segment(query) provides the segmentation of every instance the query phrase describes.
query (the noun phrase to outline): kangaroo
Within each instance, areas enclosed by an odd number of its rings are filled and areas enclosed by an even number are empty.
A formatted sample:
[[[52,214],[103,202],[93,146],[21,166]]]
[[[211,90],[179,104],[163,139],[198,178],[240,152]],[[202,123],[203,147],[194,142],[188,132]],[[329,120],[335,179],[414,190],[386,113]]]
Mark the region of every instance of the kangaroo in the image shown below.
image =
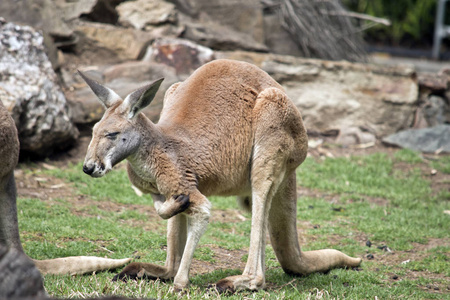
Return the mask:
[[[218,291],[235,291],[241,289],[257,290],[265,288],[265,249],[266,227],[278,260],[286,274],[303,275],[315,272],[323,272],[335,267],[356,267],[361,263],[361,258],[352,258],[339,251],[330,249],[302,252],[299,246],[296,225],[296,207],[297,203],[295,170],[304,160],[307,154],[307,135],[299,111],[286,95],[282,87],[266,73],[252,64],[229,60],[216,60],[198,68],[186,81],[173,84],[166,92],[159,122],[155,125],[140,111],[151,103],[163,79],[158,80],[131,93],[123,100],[112,90],[89,78],[84,73],[79,73],[107,109],[102,118],[93,128],[93,136],[87,150],[83,171],[93,177],[102,177],[121,161],[127,159],[127,170],[131,183],[143,192],[151,194],[156,212],[164,219],[168,219],[167,240],[167,258],[164,266],[133,262],[112,280],[144,277],[167,279],[173,279],[175,289],[179,290],[189,287],[189,271],[195,249],[209,222],[211,205],[207,198],[211,195],[236,196],[241,205],[251,211],[252,219],[248,260],[242,275],[226,277],[215,284]]]
[[[16,127],[14,122],[7,110],[0,100],[0,243],[8,247],[17,249],[18,251],[23,252],[18,226],[16,199],[16,188],[14,176],[14,169],[18,161],[19,153],[19,141]],[[108,269],[113,269],[123,265],[131,261],[131,258],[121,259],[108,259],[96,257],[84,256],[79,256],[42,260],[33,260],[36,266],[42,274],[80,274]]]

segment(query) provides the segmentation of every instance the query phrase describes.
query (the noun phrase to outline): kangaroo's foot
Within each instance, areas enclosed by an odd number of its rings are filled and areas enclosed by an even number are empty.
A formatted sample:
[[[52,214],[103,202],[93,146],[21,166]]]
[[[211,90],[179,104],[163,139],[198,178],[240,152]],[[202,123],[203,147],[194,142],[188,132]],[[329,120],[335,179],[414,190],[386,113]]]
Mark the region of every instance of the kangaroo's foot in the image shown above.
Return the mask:
[[[223,293],[233,293],[239,290],[257,290],[265,288],[265,283],[264,276],[237,275],[235,276],[230,276],[220,280],[216,284],[216,288],[218,292]]]
[[[148,263],[133,262],[125,267],[122,272],[114,276],[113,281],[121,280],[125,282],[130,279],[134,280],[141,279],[152,279],[150,280],[160,279],[164,280],[173,279],[174,275],[174,272],[169,271],[167,267],[154,264]]]

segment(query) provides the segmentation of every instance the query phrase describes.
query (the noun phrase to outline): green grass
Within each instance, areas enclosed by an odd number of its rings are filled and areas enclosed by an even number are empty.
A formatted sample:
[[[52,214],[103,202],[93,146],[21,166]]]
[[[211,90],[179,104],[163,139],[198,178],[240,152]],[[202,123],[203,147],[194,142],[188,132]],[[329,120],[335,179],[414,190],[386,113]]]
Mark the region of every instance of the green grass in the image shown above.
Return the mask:
[[[240,274],[239,266],[230,264],[226,268],[192,276],[190,289],[183,294],[173,292],[171,282],[152,281],[110,282],[116,271],[79,276],[45,276],[45,286],[48,293],[53,297],[78,298],[118,295],[162,299],[344,299],[450,299],[448,290],[450,273],[449,242],[450,216],[442,212],[450,209],[450,195],[448,188],[438,192],[431,190],[430,177],[422,174],[423,166],[437,169],[444,174],[450,167],[450,161],[446,155],[430,162],[414,152],[402,150],[391,156],[381,153],[360,157],[326,159],[322,162],[309,157],[297,172],[299,189],[312,189],[317,196],[299,198],[297,210],[303,250],[334,248],[353,256],[365,258],[359,271],[340,269],[333,270],[326,274],[318,274],[297,278],[286,275],[280,267],[270,244],[266,248],[266,290],[255,292],[243,291],[233,295],[219,295],[213,290],[208,289],[209,285],[227,276]],[[77,193],[92,201],[92,205],[77,206],[73,199],[56,199],[49,201],[22,198],[18,200],[20,229],[25,250],[32,258],[43,259],[74,255],[92,255],[115,258],[133,257],[137,260],[164,264],[166,242],[165,231],[166,223],[142,208],[153,205],[149,196],[138,197],[131,188],[124,169],[120,168],[99,179],[93,179],[83,174],[79,163],[60,170],[44,171],[46,175],[60,178],[74,187]],[[251,224],[250,215],[243,213],[245,220],[237,218],[227,223],[218,218],[212,220],[195,253],[195,260],[214,265],[219,259],[212,248],[222,248],[244,263],[248,255],[240,256],[248,247]],[[230,218],[236,214],[237,204],[233,198],[212,197],[213,209],[219,209]],[[121,209],[107,209],[99,203],[118,203]],[[385,244],[392,252],[376,248]],[[374,260],[365,259],[368,252],[375,256]],[[398,165],[408,166],[406,174]],[[368,239],[374,244],[369,248],[365,244]],[[432,239],[434,244],[426,246]]]
[[[67,170],[60,169],[48,170],[45,172],[56,177],[65,179],[73,183],[80,195],[89,195],[90,198],[94,200],[104,200],[124,204],[152,204],[149,197],[136,197],[135,193],[131,188],[131,184],[128,179],[126,171],[122,169],[108,173],[105,178],[93,178],[87,175],[82,172],[82,162],[75,165],[70,165]]]

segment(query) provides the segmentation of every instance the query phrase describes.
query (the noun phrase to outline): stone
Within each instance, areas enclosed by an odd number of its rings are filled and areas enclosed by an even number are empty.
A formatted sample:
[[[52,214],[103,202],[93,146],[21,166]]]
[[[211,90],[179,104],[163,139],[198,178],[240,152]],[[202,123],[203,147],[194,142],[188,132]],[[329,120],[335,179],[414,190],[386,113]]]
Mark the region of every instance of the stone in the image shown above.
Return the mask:
[[[175,68],[177,75],[189,75],[202,65],[213,60],[214,58],[214,52],[209,48],[196,44],[191,41],[183,39],[172,39],[164,38],[155,40],[152,45],[148,48],[143,60],[163,64]]]
[[[387,144],[418,151],[430,153],[450,152],[450,125],[446,124],[420,129],[408,129],[388,136],[382,139],[383,142]]]
[[[441,74],[429,73],[421,72],[423,73],[418,73],[418,82],[419,86],[421,89],[425,89],[429,91],[434,93],[438,92],[442,92],[446,90],[447,88],[447,77],[445,74]]]
[[[444,124],[446,121],[445,114],[449,109],[448,105],[443,98],[435,95],[431,95],[423,107],[423,114],[426,121],[429,127],[435,126],[440,124]]]
[[[376,139],[375,135],[358,127],[345,127],[340,129],[339,135],[337,137],[335,141],[338,144],[346,146],[356,145],[360,144],[364,144],[375,143]]]
[[[112,51],[122,60],[135,60],[142,56],[148,46],[154,39],[165,36],[168,37],[174,37],[180,34],[177,28],[172,26],[162,26],[148,31],[144,31],[131,28],[122,28],[110,25],[91,22],[84,22],[76,28],[77,31],[82,33],[88,39],[96,41],[99,47],[103,47]]]
[[[174,0],[178,9],[192,18],[191,22],[196,23],[202,27],[207,27],[212,23],[226,27],[235,32],[245,33],[254,41],[261,44],[264,43],[264,33],[263,8],[259,0],[249,0],[245,1],[235,0]]]
[[[270,14],[264,14],[264,41],[268,48],[270,53],[278,54],[283,55],[302,56],[302,52],[297,45],[290,35],[282,26],[280,20],[280,16],[274,12]]]
[[[1,16],[5,18],[7,22],[12,22],[31,26],[37,29],[40,29],[48,33],[54,37],[61,38],[70,39],[74,38],[72,29],[64,22],[64,14],[56,4],[51,0],[24,0],[20,1],[0,1],[0,8]]]
[[[301,111],[305,125],[311,131],[325,132],[331,130],[353,127],[366,128],[374,135],[380,137],[388,135],[411,126],[413,122],[415,112],[418,102],[418,89],[415,70],[409,67],[389,67],[366,64],[307,59],[279,55],[238,51],[230,52],[215,52],[216,57],[242,60],[255,64],[267,72],[285,88],[287,94]]]
[[[88,20],[96,22],[112,24],[117,24],[119,16],[115,8],[119,4],[124,0],[97,0],[97,2],[90,12],[84,13],[79,16]]]
[[[72,21],[77,19],[81,17],[88,20],[103,23],[116,24],[118,20],[118,14],[115,8],[118,4],[125,0],[54,0],[59,9],[62,11],[65,21]]]
[[[78,18],[83,14],[88,14],[92,12],[94,8],[98,1],[99,0],[69,0],[71,1],[63,0],[57,0],[56,3],[63,13],[63,17],[65,21],[72,20]]]
[[[198,0],[189,2],[194,11],[192,16],[196,19],[199,24],[208,25],[212,22],[230,29],[235,32],[241,33],[245,33],[251,41],[260,44],[264,44],[264,32],[263,9],[260,0],[248,0],[244,1],[238,0]],[[206,28],[209,26],[201,26]]]
[[[230,28],[211,21],[212,22],[205,23],[183,22],[185,29],[181,36],[186,39],[191,40],[201,45],[217,50],[237,50],[235,49],[250,51],[263,52],[267,52],[268,50],[267,46],[254,40],[250,35],[243,32],[239,32]]]
[[[57,77],[44,51],[43,36],[29,26],[19,26],[12,23],[0,23],[0,73],[0,96],[5,106],[11,113],[18,130],[22,154],[28,152],[36,155],[47,156],[52,150],[66,147],[78,137],[78,131],[71,120],[71,113],[63,93],[57,83]]]
[[[119,14],[119,23],[125,26],[130,26],[139,29],[143,29],[145,30],[148,25],[159,25],[169,23],[175,23],[177,19],[177,12],[174,4],[161,0],[137,0],[135,1],[129,1],[119,4],[116,8]]]

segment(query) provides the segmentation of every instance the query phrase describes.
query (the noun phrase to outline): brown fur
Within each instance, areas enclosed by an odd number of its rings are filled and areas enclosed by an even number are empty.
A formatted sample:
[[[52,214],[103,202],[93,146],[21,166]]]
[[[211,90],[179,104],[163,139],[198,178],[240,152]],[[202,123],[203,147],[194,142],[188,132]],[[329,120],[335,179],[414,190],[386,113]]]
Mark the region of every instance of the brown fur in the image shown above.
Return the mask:
[[[18,161],[19,153],[19,142],[16,128],[13,120],[0,100],[0,243],[9,247],[12,247],[22,251],[17,223],[16,194],[16,189],[14,177],[14,169]]]
[[[121,160],[127,157],[129,180],[143,192],[152,193],[156,210],[162,218],[169,218],[167,259],[164,267],[143,263],[126,267],[118,277],[145,275],[165,279],[174,277],[175,288],[181,289],[188,286],[189,268],[195,248],[208,223],[210,204],[206,197],[212,195],[236,195],[244,207],[251,209],[253,215],[249,254],[246,267],[242,275],[229,277],[218,282],[217,287],[222,290],[259,289],[265,287],[265,239],[267,226],[278,259],[286,273],[299,275],[344,266],[354,267],[360,264],[360,259],[351,258],[338,251],[328,249],[316,251],[300,252],[296,228],[296,187],[295,168],[305,160],[307,152],[307,137],[300,113],[284,92],[282,87],[267,74],[251,64],[228,60],[217,60],[201,67],[182,83],[175,84],[167,91],[159,123],[155,125],[139,112],[154,98],[153,92],[141,97],[141,91],[109,105],[102,120],[94,127],[93,136],[84,165],[85,172],[95,177],[102,176]],[[189,206],[180,204],[179,195],[189,195]],[[93,90],[105,90],[100,85],[87,79]],[[147,86],[156,92],[157,83]],[[118,133],[114,139],[107,137],[114,132]],[[116,99],[117,95],[113,94],[107,99]]]

